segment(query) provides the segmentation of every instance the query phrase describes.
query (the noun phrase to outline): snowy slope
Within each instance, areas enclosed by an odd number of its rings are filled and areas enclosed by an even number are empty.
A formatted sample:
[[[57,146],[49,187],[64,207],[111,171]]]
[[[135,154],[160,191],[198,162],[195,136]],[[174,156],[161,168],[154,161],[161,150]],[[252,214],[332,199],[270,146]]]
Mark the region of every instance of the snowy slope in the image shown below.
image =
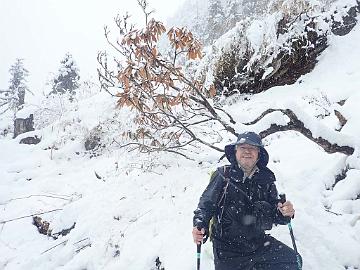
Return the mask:
[[[141,155],[118,148],[111,138],[117,138],[123,128],[129,125],[126,111],[120,113],[115,108],[115,100],[105,94],[101,93],[81,102],[49,126],[41,130],[33,132],[42,136],[42,142],[36,146],[18,145],[21,135],[18,139],[3,138],[0,143],[0,269],[10,270],[21,269],[71,269],[75,270],[120,269],[156,269],[155,258],[159,258],[166,270],[195,270],[195,246],[191,240],[192,214],[201,193],[208,181],[208,174],[218,166],[219,154],[204,148],[191,155],[202,164],[167,154]],[[320,270],[360,269],[360,200],[354,200],[359,193],[360,177],[359,137],[360,131],[360,53],[357,49],[360,42],[360,24],[348,35],[343,37],[331,37],[329,48],[323,53],[314,71],[303,77],[294,85],[273,88],[264,93],[253,97],[248,101],[238,97],[236,103],[226,106],[239,123],[253,120],[264,110],[271,107],[282,108],[286,106],[292,108],[309,127],[315,125],[319,134],[326,133],[329,140],[340,140],[355,147],[355,153],[349,158],[341,154],[327,154],[318,146],[296,132],[284,132],[267,137],[265,143],[270,155],[269,167],[276,173],[278,190],[285,192],[296,208],[296,217],[292,222],[299,250],[303,257],[305,270]],[[90,158],[92,154],[84,150],[85,137],[99,125],[103,125],[104,139],[108,147],[101,150],[101,155]],[[61,236],[56,240],[38,233],[29,215],[50,211],[40,216],[49,223],[54,233],[77,224],[67,236]],[[274,120],[279,121],[279,115],[270,116],[252,127],[237,124],[239,132],[248,129],[261,130]],[[207,243],[204,247],[202,262],[203,269],[213,270],[211,244]],[[291,246],[290,237],[286,226],[278,226],[271,231],[272,235]],[[334,178],[347,164],[352,168],[345,179],[331,190]],[[340,133],[334,131],[338,124],[333,109],[338,110],[349,120]],[[327,110],[331,115],[321,119],[315,117]],[[342,216],[325,211],[326,206]],[[347,100],[342,107],[336,103],[343,99]]]

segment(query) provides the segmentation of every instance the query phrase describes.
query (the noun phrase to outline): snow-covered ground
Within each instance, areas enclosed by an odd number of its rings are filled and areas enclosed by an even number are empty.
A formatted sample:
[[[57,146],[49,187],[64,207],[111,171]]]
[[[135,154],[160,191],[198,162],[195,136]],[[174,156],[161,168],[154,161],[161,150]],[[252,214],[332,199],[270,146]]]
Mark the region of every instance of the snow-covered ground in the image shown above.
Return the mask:
[[[0,269],[11,270],[24,269],[67,269],[78,270],[117,269],[148,270],[164,268],[168,270],[196,270],[195,247],[192,241],[192,212],[196,207],[199,196],[208,182],[209,173],[218,166],[219,154],[204,148],[191,155],[197,162],[186,160],[182,157],[166,154],[141,155],[135,152],[127,152],[104,138],[108,147],[101,150],[101,154],[95,157],[84,148],[85,139],[100,123],[103,127],[103,134],[115,134],[130,124],[126,114],[115,108],[115,100],[103,92],[81,102],[50,125],[40,130],[32,132],[41,136],[43,140],[37,145],[25,145],[17,143],[26,133],[13,140],[7,137],[0,140]],[[342,154],[327,154],[317,145],[296,132],[284,132],[269,136],[264,140],[270,156],[269,167],[276,173],[278,190],[284,192],[296,207],[296,218],[292,221],[299,251],[304,259],[304,270],[321,270],[360,269],[360,159],[359,152],[360,110],[360,52],[357,48],[360,43],[360,24],[344,37],[331,37],[329,48],[322,54],[314,71],[302,77],[293,85],[273,88],[264,93],[254,96],[248,101],[238,97],[237,102],[226,107],[239,123],[251,121],[267,108],[292,108],[313,132],[339,144],[349,144],[357,150],[350,158]],[[45,212],[41,217],[49,222],[53,233],[69,228],[75,223],[75,227],[70,233],[55,240],[38,232],[29,215]],[[286,121],[274,113],[252,127],[237,124],[237,131],[253,130],[260,131],[274,121]],[[202,256],[202,269],[213,270],[211,244],[206,242]],[[290,238],[287,226],[277,226],[270,233],[291,246]],[[338,123],[334,109],[339,111],[349,120],[341,131],[337,133]],[[347,165],[351,168],[344,179],[331,189],[336,177]],[[157,256],[162,263],[161,267],[155,264]],[[345,104],[341,107],[337,102],[345,99]],[[328,115],[323,118],[318,115]]]

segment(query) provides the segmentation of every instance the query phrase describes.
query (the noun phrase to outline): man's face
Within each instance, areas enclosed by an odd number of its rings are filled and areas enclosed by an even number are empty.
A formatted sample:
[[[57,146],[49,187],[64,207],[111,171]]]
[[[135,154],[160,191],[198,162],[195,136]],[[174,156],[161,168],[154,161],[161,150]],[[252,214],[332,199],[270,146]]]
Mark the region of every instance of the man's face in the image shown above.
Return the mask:
[[[236,158],[238,162],[244,169],[249,170],[247,169],[252,169],[256,163],[258,159],[259,148],[255,146],[247,144],[241,144],[236,146]]]

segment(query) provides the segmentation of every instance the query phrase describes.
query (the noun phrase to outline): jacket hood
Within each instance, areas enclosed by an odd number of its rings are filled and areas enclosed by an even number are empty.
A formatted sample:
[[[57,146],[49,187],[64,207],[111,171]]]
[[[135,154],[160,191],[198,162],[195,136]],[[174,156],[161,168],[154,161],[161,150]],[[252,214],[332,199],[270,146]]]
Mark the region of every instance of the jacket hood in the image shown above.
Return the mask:
[[[266,167],[268,163],[269,159],[269,157],[268,153],[264,147],[262,143],[261,139],[259,135],[253,132],[246,132],[239,135],[236,142],[233,143],[225,146],[225,155],[230,163],[232,164],[236,164],[237,163],[235,154],[236,146],[240,144],[247,144],[256,146],[260,149],[259,152],[259,159],[257,163],[257,166],[262,167]]]

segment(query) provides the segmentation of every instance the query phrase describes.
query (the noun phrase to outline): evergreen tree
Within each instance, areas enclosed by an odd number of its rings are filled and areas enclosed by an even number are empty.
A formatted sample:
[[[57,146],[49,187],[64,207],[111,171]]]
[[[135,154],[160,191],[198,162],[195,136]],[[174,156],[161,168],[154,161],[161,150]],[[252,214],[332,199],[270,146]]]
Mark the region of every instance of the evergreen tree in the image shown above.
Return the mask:
[[[206,30],[206,25],[204,19],[205,18],[200,17],[198,13],[197,13],[195,18],[193,20],[193,25],[190,27],[192,28],[191,31],[196,34],[196,36],[200,38],[202,43],[203,41],[204,43],[204,37]]]
[[[54,78],[52,84],[52,90],[50,94],[62,94],[66,93],[75,94],[75,90],[80,86],[79,80],[80,80],[79,70],[71,54],[67,53],[64,58],[65,59],[61,60],[61,65],[58,71],[58,73]]]
[[[238,21],[239,21],[243,18],[242,13],[242,0],[228,0],[226,4],[227,9],[226,10],[226,30],[228,30],[234,27]]]
[[[9,83],[10,83],[8,90],[0,90],[0,108],[6,108],[2,109],[1,113],[3,113],[10,109],[16,113],[19,109],[21,109],[24,103],[25,99],[25,93],[30,91],[26,83],[26,78],[29,74],[28,70],[24,68],[23,59],[18,58],[15,63],[10,67],[9,72],[11,76]]]
[[[207,23],[207,36],[205,41],[208,45],[209,44],[224,33],[224,22],[225,16],[222,5],[220,0],[210,0],[208,12]]]
[[[264,14],[266,10],[266,8],[269,2],[269,0],[243,0],[242,7],[243,5],[243,12],[245,16],[255,17],[260,16]]]

